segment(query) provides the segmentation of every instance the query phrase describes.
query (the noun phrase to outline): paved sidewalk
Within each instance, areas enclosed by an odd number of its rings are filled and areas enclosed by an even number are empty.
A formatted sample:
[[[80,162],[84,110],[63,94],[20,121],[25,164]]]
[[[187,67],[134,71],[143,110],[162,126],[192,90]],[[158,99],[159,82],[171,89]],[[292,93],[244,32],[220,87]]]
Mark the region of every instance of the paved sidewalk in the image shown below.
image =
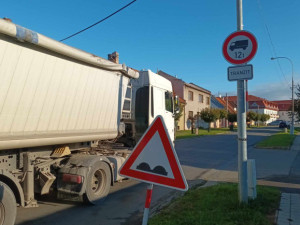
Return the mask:
[[[277,225],[299,225],[300,223],[300,194],[284,193],[282,193],[281,198],[279,211],[277,219]]]
[[[300,223],[300,194],[286,193],[282,193],[281,196],[280,205],[278,214],[277,219],[277,225],[299,225]],[[290,150],[293,151],[300,151],[300,135],[297,135],[292,146]]]
[[[295,151],[300,151],[300,135],[296,135],[296,137],[290,150]]]

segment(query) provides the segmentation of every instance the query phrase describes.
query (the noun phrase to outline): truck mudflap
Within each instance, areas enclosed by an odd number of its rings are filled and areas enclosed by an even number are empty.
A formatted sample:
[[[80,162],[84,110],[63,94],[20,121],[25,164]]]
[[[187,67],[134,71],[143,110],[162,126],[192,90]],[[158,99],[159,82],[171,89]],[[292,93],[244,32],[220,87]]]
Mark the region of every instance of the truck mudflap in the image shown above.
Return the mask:
[[[113,175],[112,168],[110,162],[106,157],[94,155],[85,155],[79,154],[71,157],[65,166],[59,170],[57,181],[58,199],[65,199],[79,201],[83,200],[83,196],[87,191],[87,177],[89,173],[93,166],[99,162],[103,162],[109,165],[110,171],[109,175],[111,178],[110,186],[113,180]]]

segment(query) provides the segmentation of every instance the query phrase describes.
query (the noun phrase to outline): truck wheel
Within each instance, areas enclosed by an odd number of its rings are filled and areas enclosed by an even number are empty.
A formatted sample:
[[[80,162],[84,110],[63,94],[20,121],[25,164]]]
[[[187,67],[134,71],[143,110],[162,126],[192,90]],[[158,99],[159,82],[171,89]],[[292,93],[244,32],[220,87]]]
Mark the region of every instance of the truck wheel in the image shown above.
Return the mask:
[[[110,169],[107,163],[103,162],[96,162],[92,167],[87,176],[86,185],[86,193],[84,197],[85,202],[96,205],[101,204],[105,199],[109,192],[111,181],[111,174]]]
[[[17,211],[16,200],[14,195],[11,189],[4,183],[0,181],[0,225],[11,225],[15,224],[16,215]]]

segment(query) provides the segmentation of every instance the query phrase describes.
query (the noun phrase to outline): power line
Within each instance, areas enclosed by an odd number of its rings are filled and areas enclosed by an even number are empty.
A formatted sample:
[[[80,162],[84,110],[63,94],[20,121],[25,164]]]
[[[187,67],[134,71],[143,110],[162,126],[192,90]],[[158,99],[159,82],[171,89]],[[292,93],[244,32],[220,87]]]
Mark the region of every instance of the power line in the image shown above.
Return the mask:
[[[272,48],[272,53],[273,51],[272,56],[273,54],[275,59],[277,56],[277,55],[274,43],[273,43],[270,32],[269,33],[269,29],[267,25],[265,17],[264,18],[263,14],[262,10],[263,12],[262,6],[260,0],[257,0],[257,4],[259,9],[259,12],[264,24],[269,40]],[[283,72],[282,67],[279,60],[276,60],[281,73],[281,74],[289,87],[289,82],[288,82],[286,77]]]
[[[133,1],[129,3],[113,13],[97,22],[77,32],[59,41],[62,42],[81,33],[87,30],[100,23],[104,21],[121,11],[126,8],[132,4],[136,1],[138,0],[133,0]]]

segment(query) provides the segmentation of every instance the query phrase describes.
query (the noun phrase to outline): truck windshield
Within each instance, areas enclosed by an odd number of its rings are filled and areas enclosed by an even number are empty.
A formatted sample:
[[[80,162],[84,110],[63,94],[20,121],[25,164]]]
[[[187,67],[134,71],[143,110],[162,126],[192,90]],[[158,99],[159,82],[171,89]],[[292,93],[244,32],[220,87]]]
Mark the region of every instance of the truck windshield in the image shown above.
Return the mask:
[[[170,112],[173,113],[173,96],[171,92],[165,92],[165,109]]]

